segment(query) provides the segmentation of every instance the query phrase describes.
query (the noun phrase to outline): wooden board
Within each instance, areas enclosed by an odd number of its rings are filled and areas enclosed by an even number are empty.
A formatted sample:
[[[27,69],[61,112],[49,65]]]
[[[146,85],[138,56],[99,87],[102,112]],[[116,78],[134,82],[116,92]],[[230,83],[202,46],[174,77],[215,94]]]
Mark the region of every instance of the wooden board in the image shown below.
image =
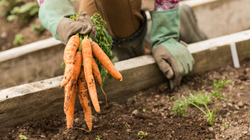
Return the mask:
[[[62,59],[64,49],[64,45],[60,42],[52,38],[40,41],[6,51],[0,53],[0,81],[6,81],[4,82],[0,82],[0,89],[8,88],[14,86],[37,81],[61,75],[63,74],[63,69],[60,67],[63,61],[63,57]]]
[[[52,114],[63,114],[63,99],[64,94],[63,88],[60,88],[60,84],[62,76],[57,77],[37,82],[22,85],[6,89],[0,91],[0,134],[3,134],[3,132],[10,131],[11,128],[26,121],[40,119]],[[104,84],[104,89],[110,101],[123,102],[129,97],[133,96],[136,92],[141,91],[168,81],[159,69],[152,56],[149,55],[135,58],[115,63],[116,68],[121,72],[124,78],[124,82],[119,82],[113,79],[108,79]],[[250,30],[238,33],[197,43],[188,45],[188,49],[193,55],[196,62],[192,73],[197,73],[202,72],[223,66],[228,64],[232,64],[232,60],[229,45],[230,43],[235,42],[238,51],[239,59],[242,60],[250,58]],[[98,90],[100,100],[104,101],[102,93]],[[77,100],[77,106],[79,106],[79,102]]]

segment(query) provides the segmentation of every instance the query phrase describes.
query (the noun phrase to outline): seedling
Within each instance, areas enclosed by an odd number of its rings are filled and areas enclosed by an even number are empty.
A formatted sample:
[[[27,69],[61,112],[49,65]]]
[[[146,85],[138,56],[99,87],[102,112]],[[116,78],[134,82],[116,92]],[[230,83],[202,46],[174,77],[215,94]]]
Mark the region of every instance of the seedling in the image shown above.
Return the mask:
[[[174,96],[172,96],[171,98],[170,96],[170,100],[174,99]]]
[[[222,122],[223,126],[224,124],[225,129],[228,129],[229,125],[227,123],[226,125],[223,119]]]
[[[248,112],[249,116],[250,114],[250,109]]]
[[[147,132],[139,131],[137,135],[140,139],[142,139],[146,137],[147,137],[148,133]]]
[[[3,6],[4,8],[4,10],[2,12],[2,16],[6,16],[10,15],[10,11],[20,2],[23,0],[0,0],[0,6]]]
[[[146,111],[146,109],[144,107],[142,111],[145,113]]]
[[[241,85],[240,90],[243,90],[244,88],[244,86],[242,86]]]
[[[205,81],[202,77],[201,80],[203,84]]]
[[[23,35],[21,34],[16,34],[13,42],[14,45],[19,45],[23,43]]]
[[[8,16],[7,19],[9,21],[17,20],[19,16],[24,22],[24,23],[28,23],[29,20],[37,14],[39,10],[39,6],[38,6],[37,2],[30,2],[23,4],[24,5],[14,7],[12,11],[11,9],[11,15]]]
[[[97,136],[96,135],[96,140],[102,140],[101,137]]]
[[[27,140],[27,137],[23,135],[19,135],[19,138],[22,140]]]
[[[237,114],[238,112],[239,111],[234,111],[234,114]]]
[[[42,34],[45,30],[45,28],[41,25],[36,24],[32,24],[32,28],[31,31],[34,32],[39,32],[37,33]]]
[[[210,125],[213,125],[214,123],[215,118],[218,104],[218,101],[221,100],[227,101],[221,93],[221,92],[223,89],[225,84],[232,83],[234,82],[232,80],[228,80],[224,78],[221,78],[221,80],[217,82],[218,81],[213,80],[213,85],[216,90],[214,92],[212,89],[211,94],[212,95],[206,95],[203,93],[198,94],[196,95],[190,94],[188,99],[184,96],[182,94],[183,101],[180,99],[176,101],[176,103],[173,108],[174,110],[174,114],[176,114],[181,113],[183,117],[184,116],[186,115],[186,109],[185,109],[187,105],[192,105],[196,107],[201,111],[202,111],[207,119],[210,123]],[[207,105],[210,101],[211,103],[211,97],[214,97],[216,100],[215,105],[215,109],[211,111],[210,110]],[[204,105],[206,109],[206,110],[204,110],[198,106],[200,105]],[[207,110],[207,112],[205,111]]]

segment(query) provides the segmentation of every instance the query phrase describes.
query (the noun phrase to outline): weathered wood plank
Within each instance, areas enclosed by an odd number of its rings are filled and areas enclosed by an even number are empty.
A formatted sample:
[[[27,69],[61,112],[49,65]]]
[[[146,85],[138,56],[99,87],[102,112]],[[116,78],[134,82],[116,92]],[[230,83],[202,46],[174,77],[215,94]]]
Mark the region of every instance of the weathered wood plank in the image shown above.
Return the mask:
[[[17,48],[9,50],[10,51],[1,52],[0,55],[0,89],[9,88],[7,87],[15,86],[36,81],[42,80],[53,77],[58,76],[63,74],[63,70],[60,66],[63,61],[62,55],[63,56],[64,45],[60,43],[58,44],[53,43],[53,42],[57,42],[54,38],[54,41],[49,40],[45,40],[44,42],[46,47],[42,46],[39,47],[40,43],[35,44]],[[48,45],[51,41],[52,44]],[[31,47],[32,45],[33,49]],[[22,49],[24,50],[19,50]],[[28,50],[31,49],[30,51]],[[1,82],[4,81],[6,82]]]
[[[250,8],[249,0],[192,0],[190,1],[186,1],[182,2],[185,3],[191,6],[196,16],[198,23],[199,28],[209,37],[207,38],[213,38],[230,34],[249,29],[250,27],[250,13],[245,10]]]

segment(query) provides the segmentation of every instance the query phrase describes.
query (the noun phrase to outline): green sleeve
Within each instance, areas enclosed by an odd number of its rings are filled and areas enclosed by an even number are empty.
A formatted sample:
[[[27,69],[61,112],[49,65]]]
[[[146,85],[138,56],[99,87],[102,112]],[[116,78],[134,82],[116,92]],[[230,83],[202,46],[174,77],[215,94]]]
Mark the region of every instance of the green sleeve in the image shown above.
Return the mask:
[[[56,33],[56,30],[59,22],[64,18],[75,14],[75,10],[73,5],[72,4],[69,0],[46,0],[41,6],[39,10],[39,19],[42,25],[48,30],[49,30],[55,39],[60,40]]]

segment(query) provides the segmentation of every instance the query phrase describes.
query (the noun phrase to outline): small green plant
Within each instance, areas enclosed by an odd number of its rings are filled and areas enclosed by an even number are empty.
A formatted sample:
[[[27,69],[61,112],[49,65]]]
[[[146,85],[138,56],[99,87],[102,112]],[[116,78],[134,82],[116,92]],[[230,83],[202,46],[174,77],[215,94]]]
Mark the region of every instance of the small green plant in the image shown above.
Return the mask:
[[[235,114],[236,114],[239,112],[237,111],[232,112]]]
[[[205,81],[202,77],[201,80],[203,84]]]
[[[142,139],[146,137],[147,137],[148,133],[147,132],[139,131],[137,135],[140,139]]]
[[[244,88],[244,86],[242,86],[241,85],[240,90],[243,90]]]
[[[23,135],[19,135],[19,138],[22,140],[27,140],[27,137]]]
[[[250,109],[248,112],[249,116],[250,114]]]
[[[23,35],[21,34],[16,34],[13,42],[14,45],[19,45],[23,43]]]
[[[20,2],[23,0],[0,0],[0,6],[3,6],[4,8],[3,13],[2,11],[2,16],[6,16],[10,15],[11,10]]]
[[[229,125],[224,122],[224,120],[222,120],[222,124],[224,125],[225,129],[228,129]]]
[[[174,96],[170,97],[170,100],[173,100],[174,98]]]
[[[32,24],[32,28],[31,31],[34,32],[39,32],[37,33],[42,34],[45,30],[45,28],[41,25],[36,24]]]
[[[125,124],[126,129],[128,129],[128,126]]]
[[[96,140],[102,140],[101,137],[97,136],[96,135]]]
[[[176,114],[181,113],[183,117],[184,116],[186,115],[186,111],[185,107],[188,105],[192,105],[196,107],[206,115],[204,117],[208,118],[207,119],[210,123],[210,125],[213,125],[214,123],[215,118],[218,104],[219,100],[222,100],[227,101],[221,93],[221,92],[223,89],[225,84],[232,83],[234,82],[232,80],[228,80],[224,78],[221,78],[221,80],[217,82],[218,81],[213,80],[213,85],[216,90],[214,92],[212,89],[211,94],[212,95],[206,95],[203,93],[198,94],[196,95],[190,94],[188,99],[184,96],[181,97],[185,100],[183,101],[180,99],[176,101],[176,103],[173,108],[174,112],[174,114]],[[211,111],[210,110],[207,105],[210,101],[211,103],[211,97],[214,97],[216,100],[215,105],[215,109]],[[204,110],[198,105],[204,105],[206,109],[206,110]],[[205,111],[207,110],[207,112]]]
[[[12,11],[11,9],[11,15],[8,16],[7,19],[9,21],[17,20],[19,17],[25,22],[23,23],[28,23],[31,18],[35,16],[38,12],[39,11],[39,7],[37,3],[38,2],[28,2],[24,4],[23,5],[14,7]]]
[[[145,113],[146,111],[146,109],[144,107],[142,111]]]

